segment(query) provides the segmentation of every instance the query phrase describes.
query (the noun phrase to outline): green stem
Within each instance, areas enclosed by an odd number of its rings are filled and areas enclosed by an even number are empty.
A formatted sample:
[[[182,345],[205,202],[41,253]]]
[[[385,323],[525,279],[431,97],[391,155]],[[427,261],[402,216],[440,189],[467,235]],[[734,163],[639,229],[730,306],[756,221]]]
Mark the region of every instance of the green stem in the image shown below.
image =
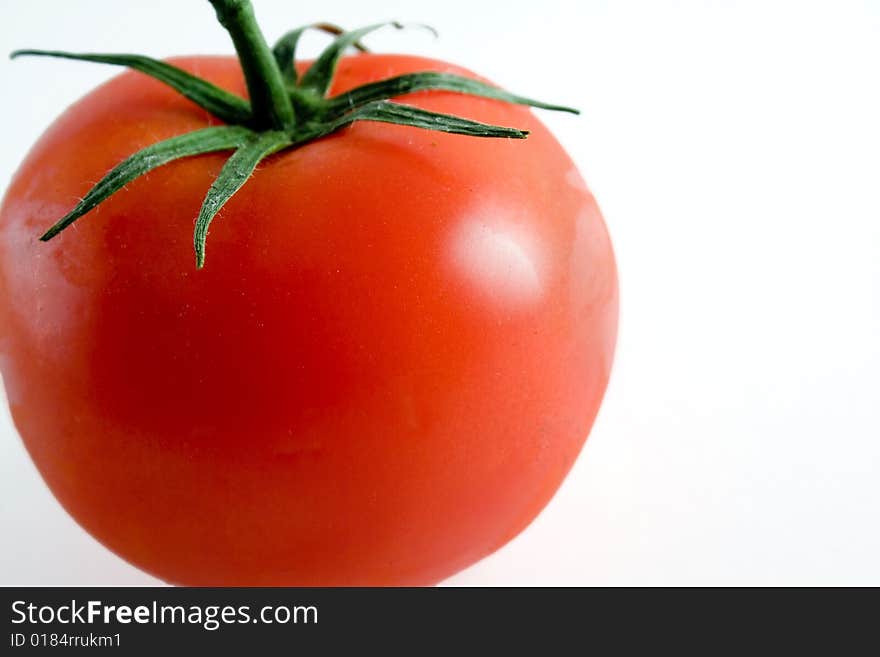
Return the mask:
[[[388,23],[373,25],[348,33],[322,23],[289,31],[271,52],[257,24],[250,0],[209,0],[234,43],[250,96],[250,102],[170,64],[139,55],[125,54],[82,54],[42,50],[18,50],[11,57],[22,55],[40,55],[126,66],[164,83],[229,125],[208,127],[158,142],[131,155],[105,175],[68,214],[61,218],[40,239],[46,242],[132,181],[160,166],[179,159],[211,152],[234,151],[207,193],[196,222],[194,241],[198,268],[203,267],[208,227],[224,204],[242,187],[263,159],[287,148],[298,148],[359,121],[374,121],[475,137],[523,139],[529,134],[526,130],[487,124],[454,115],[433,112],[389,100],[418,91],[448,91],[484,97],[504,102],[578,113],[571,109],[522,97],[473,79],[436,71],[411,72],[364,84],[344,93],[326,99],[337,65],[345,50],[364,36]],[[322,29],[338,35],[297,82],[293,60],[298,39],[307,28]]]
[[[237,52],[245,77],[254,117],[258,126],[279,130],[289,128],[294,124],[295,116],[293,107],[284,85],[282,75],[271,51],[256,21],[250,0],[209,0],[214,7],[219,21],[230,34]]]

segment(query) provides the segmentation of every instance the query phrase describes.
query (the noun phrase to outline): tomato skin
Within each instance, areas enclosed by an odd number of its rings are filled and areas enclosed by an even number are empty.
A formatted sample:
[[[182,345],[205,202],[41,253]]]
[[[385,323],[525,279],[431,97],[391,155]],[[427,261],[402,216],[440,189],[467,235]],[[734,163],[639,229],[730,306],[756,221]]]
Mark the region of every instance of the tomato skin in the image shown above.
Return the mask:
[[[75,520],[117,554],[168,582],[191,585],[423,585],[436,583],[497,549],[521,531],[549,501],[573,463],[590,429],[608,381],[617,329],[617,278],[610,242],[598,208],[568,156],[531,112],[519,106],[441,92],[415,93],[401,101],[482,121],[532,130],[526,141],[482,139],[365,122],[319,141],[268,159],[216,218],[208,238],[206,269],[195,270],[191,231],[202,200],[228,153],[173,162],[132,183],[47,244],[36,238],[122,158],[158,140],[215,123],[206,113],[146,76],[125,72],[70,107],[35,145],[13,180],[0,211],[0,364],[15,424],[46,483]],[[361,55],[342,59],[332,93],[391,75],[418,70],[466,71],[441,62],[406,56]],[[234,58],[192,57],[174,63],[245,96],[239,65]]]

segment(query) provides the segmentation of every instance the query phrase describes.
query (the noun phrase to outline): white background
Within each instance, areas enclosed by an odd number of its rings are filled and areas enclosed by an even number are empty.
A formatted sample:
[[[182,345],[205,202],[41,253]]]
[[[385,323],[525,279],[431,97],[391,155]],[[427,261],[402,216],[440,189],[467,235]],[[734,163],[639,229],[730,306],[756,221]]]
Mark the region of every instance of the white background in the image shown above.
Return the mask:
[[[880,2],[520,2],[335,0],[323,11],[314,3],[256,0],[257,13],[270,41],[292,26],[323,19],[354,27],[385,19],[428,22],[441,30],[439,41],[422,32],[379,32],[368,39],[375,50],[413,52],[461,63],[514,91],[583,108],[582,117],[541,113],[579,165],[602,206],[619,258],[622,300],[620,341],[612,382],[593,433],[576,466],[552,503],[527,531],[500,552],[448,581],[451,585],[580,584],[880,584],[880,244]],[[232,49],[206,1],[2,0],[0,52],[25,47],[152,54],[229,53]],[[4,402],[0,416],[0,584],[144,584],[157,583],[100,547],[62,511],[38,477],[11,425]],[[5,185],[32,142],[66,105],[119,70],[95,64],[34,60],[0,61],[0,87],[3,91],[0,187]],[[311,54],[323,43],[317,36],[308,42]]]

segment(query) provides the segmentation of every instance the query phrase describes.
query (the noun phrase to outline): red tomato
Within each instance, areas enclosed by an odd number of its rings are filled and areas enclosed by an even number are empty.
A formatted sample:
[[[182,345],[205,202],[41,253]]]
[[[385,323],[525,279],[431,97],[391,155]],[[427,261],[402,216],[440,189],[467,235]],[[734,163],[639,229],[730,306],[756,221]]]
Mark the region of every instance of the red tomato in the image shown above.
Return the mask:
[[[453,93],[427,91],[401,99],[419,107],[532,131],[527,140],[483,139],[366,122],[265,161],[213,223],[204,271],[193,267],[192,230],[203,197],[228,154],[205,155],[171,163],[132,183],[48,244],[36,239],[112,167],[139,148],[210,124],[209,115],[161,84],[138,73],[125,73],[71,106],[40,139],[14,178],[0,212],[0,362],[14,421],[38,469],[58,499],[85,529],[126,560],[168,582],[191,585],[421,585],[435,583],[494,551],[521,531],[547,503],[572,465],[593,422],[609,376],[618,314],[617,277],[609,239],[596,203],[568,156],[532,112],[519,106]],[[445,63],[407,56],[361,55],[342,59],[331,94],[398,73],[425,70],[471,74]],[[176,63],[240,95],[247,93],[235,58],[192,57]]]

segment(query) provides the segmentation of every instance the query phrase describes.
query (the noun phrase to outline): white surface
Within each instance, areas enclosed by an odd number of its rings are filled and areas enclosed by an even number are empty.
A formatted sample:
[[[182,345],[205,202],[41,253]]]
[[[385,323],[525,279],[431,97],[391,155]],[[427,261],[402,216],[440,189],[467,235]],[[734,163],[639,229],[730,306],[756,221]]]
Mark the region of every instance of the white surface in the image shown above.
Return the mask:
[[[621,332],[612,384],[590,440],[561,492],[533,525],[505,549],[447,582],[454,585],[575,584],[880,584],[880,155],[880,4],[868,2],[537,2],[408,2],[336,0],[327,12],[289,0],[256,0],[257,13],[270,40],[292,25],[329,19],[352,27],[392,18],[433,23],[442,33],[438,42],[419,31],[378,33],[369,41],[377,50],[414,52],[462,63],[515,91],[580,107],[583,117],[540,113],[578,163],[601,204],[619,257],[622,298]],[[153,2],[3,0],[0,52],[22,47],[148,53],[232,52],[207,2]],[[4,405],[0,417],[0,584],[143,584],[155,582],[104,550],[69,519],[42,484],[15,434]],[[4,186],[31,143],[64,106],[118,70],[85,62],[0,61],[0,86],[4,91],[0,186]]]

